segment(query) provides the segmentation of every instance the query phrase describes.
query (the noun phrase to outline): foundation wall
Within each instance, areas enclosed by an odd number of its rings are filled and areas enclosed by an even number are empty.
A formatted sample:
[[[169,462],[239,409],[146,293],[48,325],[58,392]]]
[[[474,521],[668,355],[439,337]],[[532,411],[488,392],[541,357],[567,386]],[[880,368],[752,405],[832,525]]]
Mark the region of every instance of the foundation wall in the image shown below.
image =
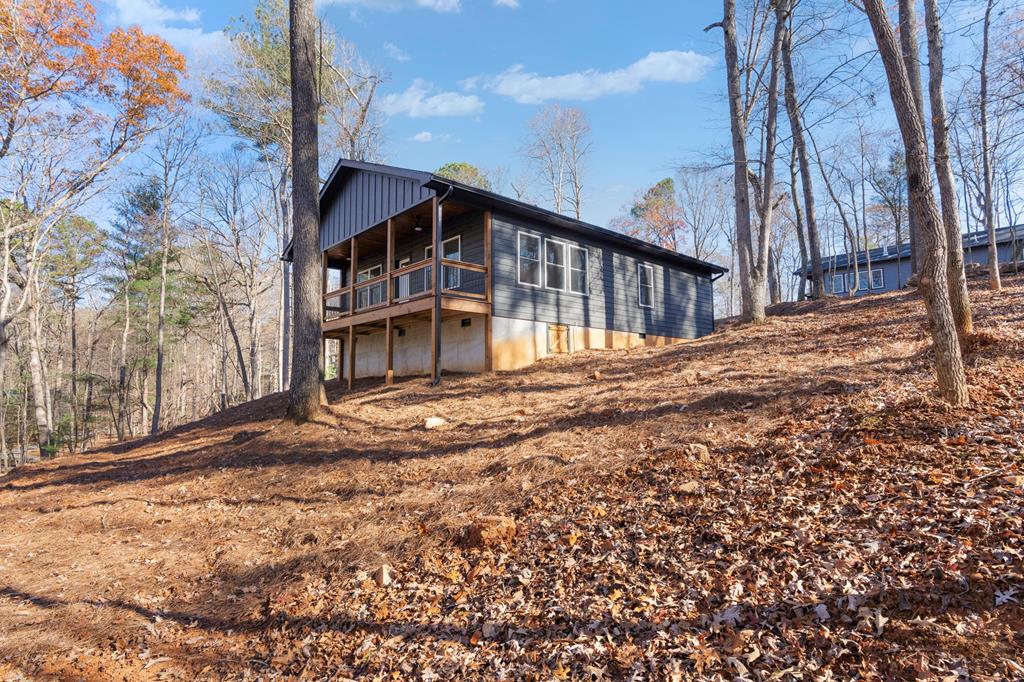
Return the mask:
[[[552,338],[548,323],[528,320],[493,317],[493,370],[506,371],[525,367],[552,353]],[[673,337],[607,330],[569,325],[569,352],[591,349],[624,349],[642,346],[659,347],[687,340]]]
[[[480,316],[467,316],[466,318],[446,320],[442,324],[442,370],[454,372],[483,372],[485,367],[484,338],[484,318]],[[395,328],[393,364],[396,376],[430,375],[432,354],[430,321],[416,321],[396,323]],[[386,354],[385,333],[380,331],[370,334],[356,336],[356,378],[383,377],[386,372]],[[342,360],[342,378],[348,378],[347,351]],[[470,319],[469,327],[462,327],[462,319]],[[399,335],[399,329],[404,330],[404,335]]]

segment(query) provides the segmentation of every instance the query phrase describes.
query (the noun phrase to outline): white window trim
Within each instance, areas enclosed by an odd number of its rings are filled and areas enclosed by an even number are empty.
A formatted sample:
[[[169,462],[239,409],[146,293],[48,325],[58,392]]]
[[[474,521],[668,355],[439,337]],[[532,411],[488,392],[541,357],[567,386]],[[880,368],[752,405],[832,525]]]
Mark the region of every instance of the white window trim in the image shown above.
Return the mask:
[[[458,253],[460,258],[453,260],[458,260],[461,262],[462,249],[461,248],[461,234],[442,240],[442,256],[444,252],[444,246],[450,242],[454,241],[458,241],[459,245]],[[433,250],[433,244],[430,244],[424,247],[424,260],[428,260],[432,258]]]
[[[555,291],[568,291],[568,243],[556,239],[544,238],[543,265],[543,281],[546,288]],[[548,283],[548,266],[555,264],[550,264],[546,258],[548,246],[548,244],[556,244],[562,247],[562,265],[560,266],[563,271],[563,287],[557,287],[553,286]]]
[[[579,246],[572,244],[568,244],[567,259],[567,271],[568,275],[567,282],[567,291],[570,293],[583,296],[589,296],[589,250],[585,247]],[[576,291],[572,289],[572,277],[573,271],[579,269],[573,268],[572,251],[575,250],[584,252],[584,260],[585,266],[583,270],[584,276],[584,291]]]
[[[517,276],[517,281],[519,285],[537,288],[542,288],[544,279],[544,274],[543,269],[544,263],[543,240],[541,236],[527,232],[518,231],[516,241],[516,250],[517,260],[516,264]],[[522,236],[538,240],[538,253],[539,257],[536,262],[538,263],[538,271],[540,275],[540,283],[525,282],[521,278],[522,271],[521,264],[522,257],[521,242]]]
[[[366,280],[372,279],[379,276],[383,275],[383,264],[378,264],[357,272],[357,284],[361,283],[360,282],[359,278],[367,274]],[[370,274],[375,270],[379,271],[375,274]]]
[[[880,268],[870,270],[869,283],[870,288],[876,290],[885,288],[884,269]],[[874,280],[873,276],[875,272],[879,273],[880,277],[880,284],[877,286],[874,285]]]
[[[843,273],[832,274],[832,293],[836,294],[839,293],[846,293],[847,289],[846,284],[846,275]],[[835,286],[837,277],[842,283],[842,288],[837,290]]]
[[[638,306],[645,308],[654,308],[654,269],[653,265],[645,263],[637,263],[638,287],[637,291],[638,295]],[[650,303],[646,305],[642,303],[641,291],[643,287],[642,278],[640,273],[642,269],[647,269],[650,273]]]

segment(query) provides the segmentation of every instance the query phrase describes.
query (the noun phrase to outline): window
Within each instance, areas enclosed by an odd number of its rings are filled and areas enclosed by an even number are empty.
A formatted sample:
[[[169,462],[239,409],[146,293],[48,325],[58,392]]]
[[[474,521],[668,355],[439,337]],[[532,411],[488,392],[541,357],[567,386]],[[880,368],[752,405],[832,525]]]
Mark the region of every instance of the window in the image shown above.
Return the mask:
[[[558,290],[566,290],[566,244],[546,239],[545,242],[545,287]]]
[[[461,234],[447,239],[442,242],[442,258],[452,260],[461,261]],[[443,288],[448,289],[457,289],[461,284],[461,272],[458,268],[450,267],[441,267],[444,274]],[[433,245],[427,245],[424,249],[424,259],[427,260],[431,259],[433,255]],[[432,273],[432,266],[425,268],[425,277],[427,282],[431,281]]]
[[[638,299],[640,307],[653,307],[654,295],[654,273],[653,266],[640,263],[638,266]]]
[[[378,305],[384,302],[387,281],[383,281],[376,284],[361,289],[357,289],[356,308],[363,308]],[[357,274],[356,283],[362,282],[379,277],[383,274],[383,265],[379,264],[360,271]]]
[[[866,291],[868,288],[867,278],[865,272],[860,272],[856,273],[847,273],[847,288],[851,291]],[[855,282],[855,277],[856,279],[856,285]]]
[[[872,269],[870,275],[870,285],[871,289],[884,289],[884,273],[882,269]]]
[[[588,251],[583,248],[575,246],[569,246],[569,290],[574,293],[588,295]]]
[[[542,286],[540,262],[541,241],[539,236],[522,233],[518,233],[518,282],[525,285],[538,287]]]
[[[845,287],[845,276],[842,274],[835,274],[832,278],[832,293],[842,293],[846,290]]]

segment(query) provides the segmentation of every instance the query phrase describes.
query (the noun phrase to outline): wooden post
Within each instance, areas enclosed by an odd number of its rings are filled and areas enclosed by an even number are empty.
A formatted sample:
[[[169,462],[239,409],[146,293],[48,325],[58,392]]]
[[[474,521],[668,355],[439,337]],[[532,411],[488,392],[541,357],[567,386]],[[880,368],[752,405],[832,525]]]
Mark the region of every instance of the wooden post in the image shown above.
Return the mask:
[[[352,390],[353,386],[356,362],[354,325],[350,325],[347,344],[348,360],[348,390]]]
[[[358,255],[358,243],[357,236],[353,236],[350,241],[351,242],[350,251],[350,264],[349,291],[349,310],[350,314],[356,313],[355,296],[355,289]]]
[[[326,251],[322,253],[322,276],[321,299],[321,320],[322,322],[326,320],[326,301],[325,294],[327,293],[328,273],[328,257]]]
[[[388,386],[392,385],[394,380],[394,333],[393,318],[389,315],[386,319],[386,371],[385,384]]]
[[[488,209],[484,214],[484,264],[487,269],[485,273],[485,300],[492,306],[492,279],[493,275],[492,260],[492,212]],[[484,339],[485,361],[484,366],[485,372],[493,372],[493,324],[492,313],[489,309],[484,318]]]
[[[432,385],[436,385],[440,382],[442,360],[441,356],[442,288],[441,258],[442,254],[442,208],[436,196],[432,199],[432,236],[433,248],[432,281],[434,300],[434,305],[432,311]]]
[[[485,357],[484,370],[489,373],[493,371],[493,335],[492,326],[493,322],[491,313],[487,312],[484,317],[484,343]]]
[[[337,341],[338,341],[337,358],[337,368],[339,387],[342,383],[344,378],[345,358],[345,344],[341,336],[338,336]]]
[[[492,246],[491,242],[492,228],[492,212],[488,209],[484,214],[484,265],[487,269],[485,272],[485,300],[491,303],[492,293],[492,256],[491,252]]]
[[[391,274],[393,269],[395,248],[394,240],[393,219],[389,218],[386,224],[387,238],[386,259],[386,264],[384,271],[387,275],[385,294],[388,306],[392,304],[392,281]]]

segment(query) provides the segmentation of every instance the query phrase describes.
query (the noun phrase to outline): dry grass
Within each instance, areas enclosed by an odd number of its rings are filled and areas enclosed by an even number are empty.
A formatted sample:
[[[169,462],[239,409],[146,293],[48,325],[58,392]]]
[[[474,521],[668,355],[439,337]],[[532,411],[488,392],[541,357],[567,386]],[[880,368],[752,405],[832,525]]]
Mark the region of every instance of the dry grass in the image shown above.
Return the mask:
[[[125,678],[237,674],[255,665],[250,639],[268,626],[266,616],[278,595],[291,594],[314,577],[343,582],[359,570],[449,551],[468,522],[484,513],[523,513],[524,499],[560,495],[561,488],[629,470],[642,458],[698,441],[721,453],[754,446],[800,416],[829,414],[845,403],[873,404],[912,385],[926,387],[919,399],[930,405],[928,351],[920,302],[908,294],[897,293],[861,300],[787,305],[759,329],[731,326],[701,341],[667,348],[588,352],[545,360],[526,370],[494,376],[450,377],[436,390],[415,379],[388,388],[367,381],[350,394],[329,385],[331,404],[321,422],[298,427],[282,419],[284,400],[277,394],[164,435],[15,471],[0,481],[0,672],[11,676]],[[977,404],[999,398],[999,377],[1021,376],[1020,351],[1024,328],[1024,289],[1018,277],[1001,296],[976,292],[978,336],[971,349],[972,394]],[[449,425],[433,432],[422,428],[427,416],[444,416]]]

